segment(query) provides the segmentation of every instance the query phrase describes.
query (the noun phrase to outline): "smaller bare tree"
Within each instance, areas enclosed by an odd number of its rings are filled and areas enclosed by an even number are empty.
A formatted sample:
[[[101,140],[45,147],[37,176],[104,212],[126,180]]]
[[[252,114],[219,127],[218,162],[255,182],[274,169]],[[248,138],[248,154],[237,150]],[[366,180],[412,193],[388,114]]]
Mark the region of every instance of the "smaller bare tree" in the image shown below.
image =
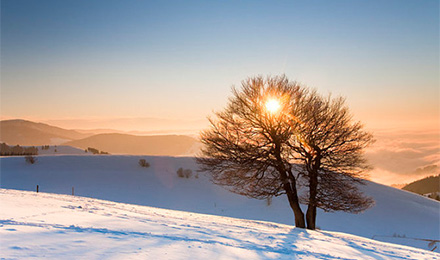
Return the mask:
[[[306,213],[307,228],[316,229],[316,209],[320,208],[326,211],[343,211],[357,213],[369,208],[373,203],[372,199],[362,194],[358,189],[358,184],[363,184],[364,172],[371,169],[363,155],[364,148],[374,142],[371,134],[363,130],[362,123],[353,121],[343,98],[333,98],[329,95],[325,97],[320,95],[314,90],[306,90],[300,95],[296,95],[292,104],[292,118],[291,123],[292,127],[297,134],[297,138],[291,139],[290,146],[296,155],[297,170],[307,181],[308,194],[300,200],[309,206]]]
[[[139,161],[139,165],[142,167],[147,168],[151,165],[144,159],[140,159]]]
[[[35,164],[37,160],[37,158],[35,156],[31,155],[26,155],[25,158],[25,162],[29,164]]]

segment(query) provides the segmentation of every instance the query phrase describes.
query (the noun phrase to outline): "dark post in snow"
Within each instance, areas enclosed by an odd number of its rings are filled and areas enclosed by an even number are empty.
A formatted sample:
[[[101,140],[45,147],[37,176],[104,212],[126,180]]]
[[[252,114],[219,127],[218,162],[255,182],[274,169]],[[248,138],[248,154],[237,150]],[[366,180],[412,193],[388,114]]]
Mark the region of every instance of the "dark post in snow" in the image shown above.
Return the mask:
[[[39,190],[39,185],[37,185],[36,187],[36,191],[38,194]]]
[[[74,187],[72,187],[72,196],[74,196]]]

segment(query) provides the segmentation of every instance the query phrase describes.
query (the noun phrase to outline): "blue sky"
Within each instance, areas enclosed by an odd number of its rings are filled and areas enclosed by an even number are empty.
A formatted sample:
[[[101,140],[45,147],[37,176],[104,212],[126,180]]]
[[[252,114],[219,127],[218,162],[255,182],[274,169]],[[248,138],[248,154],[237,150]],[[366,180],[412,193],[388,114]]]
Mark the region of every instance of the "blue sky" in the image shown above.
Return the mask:
[[[224,106],[230,93],[230,88],[249,76],[285,73],[289,78],[316,88],[321,92],[345,96],[356,117],[368,123],[397,121],[404,122],[422,120],[438,123],[439,109],[439,1],[418,1],[41,1],[1,0],[1,117],[8,118],[46,119],[134,117],[203,118]]]

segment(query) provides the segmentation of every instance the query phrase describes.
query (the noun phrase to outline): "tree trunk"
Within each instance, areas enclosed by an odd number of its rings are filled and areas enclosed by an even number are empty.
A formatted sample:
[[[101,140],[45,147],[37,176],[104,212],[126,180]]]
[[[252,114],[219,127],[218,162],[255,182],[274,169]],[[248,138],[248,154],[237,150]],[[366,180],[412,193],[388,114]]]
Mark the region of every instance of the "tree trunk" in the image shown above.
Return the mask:
[[[296,183],[293,179],[293,183],[285,182],[285,184],[283,185],[287,195],[289,202],[290,205],[293,211],[295,218],[295,226],[299,228],[305,228],[306,226],[305,220],[304,218],[304,214],[301,209],[299,204],[298,195],[297,197]]]
[[[316,229],[316,215],[317,197],[318,175],[318,171],[316,170],[311,170],[309,173],[309,195],[308,208],[306,213],[307,229],[311,229],[312,230]]]
[[[308,208],[306,213],[307,229],[315,230],[316,228],[316,206],[308,205]]]
[[[281,147],[280,143],[275,141],[275,156],[277,160],[278,164],[276,168],[280,174],[281,180],[283,183],[283,187],[286,192],[288,199],[290,205],[293,211],[295,218],[295,226],[299,228],[305,228],[306,226],[304,215],[300,207],[299,202],[296,186],[296,181],[294,176],[287,170],[281,157]]]

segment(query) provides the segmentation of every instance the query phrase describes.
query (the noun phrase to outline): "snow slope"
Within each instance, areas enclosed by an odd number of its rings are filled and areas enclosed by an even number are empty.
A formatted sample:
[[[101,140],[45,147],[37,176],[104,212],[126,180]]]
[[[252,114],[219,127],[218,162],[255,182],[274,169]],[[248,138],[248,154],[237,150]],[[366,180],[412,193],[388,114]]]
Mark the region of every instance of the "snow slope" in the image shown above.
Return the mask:
[[[284,195],[273,199],[269,206],[267,202],[248,198],[231,193],[220,187],[212,184],[207,178],[199,173],[199,178],[195,178],[197,166],[192,158],[178,157],[116,156],[41,156],[35,165],[26,164],[22,157],[0,158],[1,167],[0,186],[4,188],[24,190],[35,190],[38,183],[40,191],[63,194],[70,194],[73,186],[77,195],[133,204],[248,219],[269,221],[289,225],[293,224],[293,215]],[[434,248],[439,253],[439,244],[429,240],[440,240],[439,225],[440,203],[411,193],[370,182],[365,186],[360,187],[377,201],[375,206],[361,214],[350,214],[341,212],[333,213],[318,212],[317,225],[323,230],[344,232],[378,240],[412,246],[430,250]],[[177,177],[176,170],[180,167],[193,170],[193,176],[189,179]],[[143,168],[138,165],[139,158],[145,158],[150,164],[150,168]]]
[[[0,189],[0,239],[0,256],[4,259],[137,259],[440,259],[440,254],[410,247],[396,245],[336,232],[318,231],[309,231],[282,224],[237,219],[118,203],[81,197]]]
[[[41,149],[41,146],[36,148],[38,148],[38,155],[91,155],[89,154],[91,153],[87,154],[85,151],[85,150],[77,148],[71,146],[61,145],[56,146],[52,145],[51,144],[47,150],[45,150]]]

